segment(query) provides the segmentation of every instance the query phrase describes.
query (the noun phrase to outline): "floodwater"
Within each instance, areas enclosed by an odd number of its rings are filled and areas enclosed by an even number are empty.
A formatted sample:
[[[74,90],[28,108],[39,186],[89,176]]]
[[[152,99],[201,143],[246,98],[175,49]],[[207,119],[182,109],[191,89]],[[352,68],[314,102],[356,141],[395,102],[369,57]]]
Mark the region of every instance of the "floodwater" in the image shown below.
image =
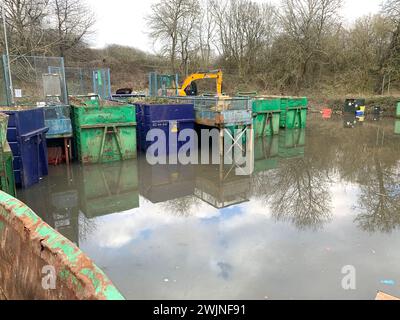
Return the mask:
[[[352,120],[339,118],[324,121],[318,116],[312,115],[307,130],[283,132],[280,137],[258,140],[255,147],[255,173],[251,176],[236,176],[226,168],[226,178],[221,180],[218,166],[149,166],[142,160],[84,167],[79,165],[51,167],[49,176],[38,185],[26,191],[20,191],[19,197],[37,212],[47,222],[79,246],[111,279],[127,299],[374,299],[378,290],[400,297],[400,135],[395,135],[395,120],[368,121],[353,124]],[[355,268],[355,290],[344,290],[342,268],[349,265]]]

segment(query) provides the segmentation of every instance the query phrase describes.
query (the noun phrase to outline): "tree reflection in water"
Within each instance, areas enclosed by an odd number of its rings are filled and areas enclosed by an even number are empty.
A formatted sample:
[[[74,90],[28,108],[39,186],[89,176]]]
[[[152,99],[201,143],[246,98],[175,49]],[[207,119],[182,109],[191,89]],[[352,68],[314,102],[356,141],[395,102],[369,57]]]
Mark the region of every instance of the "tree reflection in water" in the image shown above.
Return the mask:
[[[361,193],[359,201],[358,208],[361,212],[355,220],[359,227],[368,232],[376,232],[389,233],[400,227],[400,201],[399,168],[398,164],[392,165],[388,165],[381,159],[389,157],[393,150],[391,147],[375,150],[366,165],[368,169],[362,172],[363,176],[360,178],[361,188],[360,186]]]
[[[169,213],[175,216],[184,217],[188,217],[192,216],[195,212],[194,208],[196,208],[200,206],[202,202],[201,200],[194,196],[189,196],[185,197],[168,201],[162,204],[162,207],[164,211]]]
[[[268,203],[271,207],[273,217],[280,221],[288,221],[294,224],[297,228],[302,229],[311,228],[316,230],[321,228],[331,220],[331,198],[329,190],[329,179],[325,172],[313,167],[311,159],[306,158],[304,159],[295,159],[284,162],[271,176],[271,182],[270,193],[267,197]]]
[[[307,129],[307,137],[305,145],[305,154],[300,153],[296,158],[286,159],[280,159],[278,168],[258,175],[253,180],[255,192],[258,194],[257,198],[263,199],[270,208],[274,218],[279,221],[284,221],[292,223],[299,229],[312,229],[317,230],[323,228],[325,224],[329,223],[332,218],[332,202],[330,188],[332,180],[332,160],[334,159],[335,151],[331,144],[327,144],[324,135],[316,134],[319,130],[316,131]],[[289,153],[284,150],[279,154],[283,155],[288,154],[292,156],[299,140],[295,138],[293,139],[285,139],[285,135],[302,134],[301,132],[294,132],[286,131],[282,133],[280,147],[290,151]],[[292,140],[297,142],[291,148],[287,149],[287,141]]]
[[[348,135],[344,143],[342,144],[338,159],[338,166],[341,173],[342,177],[351,182],[359,185],[360,193],[357,205],[353,208],[360,212],[354,221],[363,231],[374,233],[374,232],[389,233],[400,227],[400,191],[399,176],[400,172],[399,161],[400,157],[399,138],[393,135],[392,121],[367,124],[363,127],[348,131]]]

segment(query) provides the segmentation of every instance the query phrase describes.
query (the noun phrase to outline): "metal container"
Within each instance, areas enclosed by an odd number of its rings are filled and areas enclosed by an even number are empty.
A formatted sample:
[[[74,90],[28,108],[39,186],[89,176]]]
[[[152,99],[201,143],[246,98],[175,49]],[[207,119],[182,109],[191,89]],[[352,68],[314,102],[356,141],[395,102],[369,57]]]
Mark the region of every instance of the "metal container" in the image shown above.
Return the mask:
[[[14,197],[16,196],[16,190],[14,173],[13,168],[13,157],[12,152],[7,141],[0,151],[0,190],[4,191]]]
[[[64,105],[66,106],[49,106],[44,108],[45,114],[45,123],[49,130],[46,136],[48,139],[57,138],[71,137],[73,134],[71,118],[70,106]]]
[[[0,263],[0,297],[12,300],[116,300],[123,300],[123,297],[102,270],[97,267],[92,260],[77,247],[43,221],[39,216],[23,203],[11,196],[0,191],[0,224],[1,228],[0,237],[0,254],[2,263]],[[51,268],[56,273],[52,274],[57,280],[55,290],[44,290],[42,283],[46,266]],[[40,215],[46,215],[42,211]]]
[[[136,158],[137,154],[136,139],[136,117],[135,106],[131,105],[126,105],[115,102],[100,100],[98,96],[88,96],[71,99],[73,126],[77,152],[79,159],[83,164],[108,162],[126,160]]]
[[[280,130],[280,119],[281,113],[280,102],[281,102],[279,98],[273,98],[255,97],[252,104],[253,106],[253,114],[254,120],[253,120],[255,136],[256,138],[270,136],[274,135],[278,135]]]
[[[400,135],[400,120],[396,120],[395,123],[395,134]]]
[[[1,113],[0,114],[0,151],[4,149],[6,147],[7,139],[7,135],[8,123],[9,119],[8,115]]]
[[[150,130],[157,129],[161,130],[164,132],[166,140],[165,150],[164,154],[178,153],[182,146],[190,142],[194,143],[193,139],[191,140],[179,141],[179,135],[184,130],[191,130],[194,134],[194,126],[195,116],[193,104],[137,104],[138,133],[139,149],[146,152],[153,143],[152,141],[147,141],[147,136]],[[163,150],[158,150],[158,155]]]
[[[251,99],[248,97],[234,97],[234,98],[226,96],[218,97],[199,96],[197,97],[176,97],[168,98],[172,101],[179,103],[194,104],[196,124],[212,127],[246,126],[251,125],[253,121]]]
[[[304,97],[281,97],[281,111],[282,111],[280,120],[280,124],[281,128],[292,129],[301,129],[306,128],[307,115],[308,111],[308,99]]]
[[[43,108],[31,107],[10,107],[8,108],[1,108],[0,111],[9,115],[9,121],[7,134],[7,138],[13,154],[13,165],[16,185],[23,188],[27,188],[39,182],[41,178],[48,175],[47,145],[46,142],[46,133],[49,129],[45,126],[44,113]]]

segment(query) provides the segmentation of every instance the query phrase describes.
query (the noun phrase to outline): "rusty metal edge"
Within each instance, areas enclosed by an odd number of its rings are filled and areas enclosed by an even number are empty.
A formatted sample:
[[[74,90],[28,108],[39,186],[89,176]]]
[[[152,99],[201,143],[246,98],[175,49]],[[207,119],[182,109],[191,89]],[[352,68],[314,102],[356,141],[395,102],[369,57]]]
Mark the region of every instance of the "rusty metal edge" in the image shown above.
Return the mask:
[[[74,244],[48,225],[27,206],[25,204],[0,190],[0,219],[4,220],[12,227],[23,237],[32,243],[33,248],[38,248],[38,255],[45,251],[50,253],[54,257],[59,265],[64,267],[61,271],[58,271],[58,277],[75,293],[77,298],[81,300],[126,300],[105,274],[102,270],[95,265],[92,260],[88,257]]]
[[[375,300],[380,301],[400,301],[400,299],[396,297],[390,295],[380,291],[379,292],[378,290],[377,295]]]

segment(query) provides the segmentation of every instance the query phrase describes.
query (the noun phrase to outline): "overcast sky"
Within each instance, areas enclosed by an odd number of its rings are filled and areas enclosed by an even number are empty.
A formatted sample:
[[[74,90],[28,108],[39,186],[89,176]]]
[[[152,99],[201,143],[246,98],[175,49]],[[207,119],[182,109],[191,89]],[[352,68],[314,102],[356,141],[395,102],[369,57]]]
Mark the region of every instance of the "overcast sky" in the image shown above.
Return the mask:
[[[95,11],[97,22],[95,27],[96,33],[93,37],[92,41],[94,47],[103,47],[109,44],[118,44],[132,46],[145,51],[154,52],[152,42],[147,35],[147,29],[144,18],[148,15],[152,4],[158,2],[158,0],[87,0]],[[350,23],[362,15],[379,12],[381,0],[344,0],[345,6],[343,9],[343,15]],[[279,0],[254,0],[258,2],[266,2],[279,3]]]

